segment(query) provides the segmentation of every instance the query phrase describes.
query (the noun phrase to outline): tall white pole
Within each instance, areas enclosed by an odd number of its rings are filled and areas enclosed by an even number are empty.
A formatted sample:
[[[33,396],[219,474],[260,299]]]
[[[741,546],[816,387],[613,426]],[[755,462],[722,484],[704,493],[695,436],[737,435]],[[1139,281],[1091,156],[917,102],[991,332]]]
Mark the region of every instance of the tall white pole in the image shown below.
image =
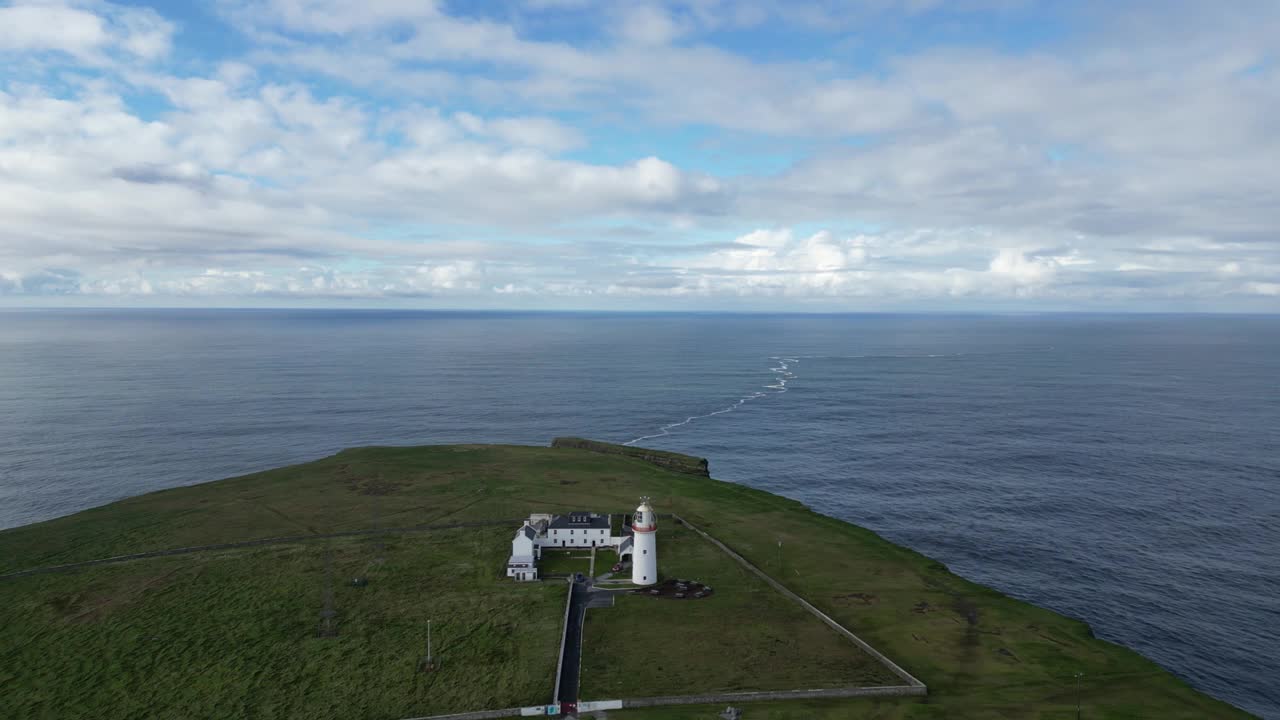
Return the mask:
[[[1078,671],[1075,673],[1076,685],[1077,712],[1076,716],[1078,720],[1080,720],[1081,716],[1080,682],[1083,673]]]

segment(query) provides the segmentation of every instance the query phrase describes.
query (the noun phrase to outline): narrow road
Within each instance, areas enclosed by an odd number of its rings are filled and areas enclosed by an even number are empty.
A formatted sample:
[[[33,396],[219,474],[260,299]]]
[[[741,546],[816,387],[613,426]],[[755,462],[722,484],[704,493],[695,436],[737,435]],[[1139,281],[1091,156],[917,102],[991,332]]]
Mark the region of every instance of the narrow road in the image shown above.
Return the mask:
[[[558,690],[558,698],[562,708],[567,704],[574,704],[578,701],[582,640],[582,631],[585,612],[591,595],[588,585],[584,582],[574,582],[567,622],[565,629],[565,647],[560,675],[560,686]]]
[[[565,632],[565,648],[559,676],[560,682],[557,692],[557,700],[560,704],[563,713],[576,712],[576,704],[579,700],[579,686],[583,640],[583,626],[587,609],[592,608],[612,608],[615,603],[615,595],[629,591],[594,588],[590,580],[574,583],[570,599],[570,604]]]

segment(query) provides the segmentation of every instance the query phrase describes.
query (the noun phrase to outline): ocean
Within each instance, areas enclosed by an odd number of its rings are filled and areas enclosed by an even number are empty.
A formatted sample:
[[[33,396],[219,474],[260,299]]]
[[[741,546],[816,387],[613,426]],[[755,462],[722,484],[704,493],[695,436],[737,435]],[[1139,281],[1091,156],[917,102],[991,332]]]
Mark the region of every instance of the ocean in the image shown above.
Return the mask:
[[[713,476],[785,495],[931,556],[967,577],[1090,623],[1099,636],[1134,648],[1216,697],[1267,718],[1280,718],[1280,354],[1280,316],[1068,315],[770,315],[231,310],[0,310],[0,528],[36,522],[133,495],[308,460],[356,445],[479,442],[545,445],[556,435],[577,435],[709,457]]]

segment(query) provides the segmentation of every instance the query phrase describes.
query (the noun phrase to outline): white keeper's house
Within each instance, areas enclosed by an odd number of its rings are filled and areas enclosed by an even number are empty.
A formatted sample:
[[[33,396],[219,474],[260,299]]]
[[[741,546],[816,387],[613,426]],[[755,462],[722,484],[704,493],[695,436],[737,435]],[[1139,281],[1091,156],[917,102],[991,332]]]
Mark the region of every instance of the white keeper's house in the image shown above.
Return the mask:
[[[641,572],[633,572],[637,584],[653,584],[657,578],[655,530],[655,514],[646,497],[633,515],[623,516],[622,535],[611,535],[612,516],[586,511],[576,511],[561,515],[535,513],[525,520],[512,539],[512,550],[507,565],[507,576],[518,581],[539,580],[537,565],[544,548],[569,549],[609,548],[617,554],[620,563],[631,562],[637,541],[635,535],[640,532],[644,555]]]
[[[512,541],[512,552],[507,565],[507,576],[512,577],[519,581],[539,579],[536,564],[536,557],[540,555],[534,541],[535,534],[532,528],[526,524],[518,530],[515,537]]]

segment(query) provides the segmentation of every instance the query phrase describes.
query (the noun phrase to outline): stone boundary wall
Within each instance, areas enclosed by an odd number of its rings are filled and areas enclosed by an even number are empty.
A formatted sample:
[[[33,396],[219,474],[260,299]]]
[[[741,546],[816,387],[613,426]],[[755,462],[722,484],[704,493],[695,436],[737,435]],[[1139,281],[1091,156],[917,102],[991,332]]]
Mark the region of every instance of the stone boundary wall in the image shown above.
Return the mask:
[[[503,525],[518,527],[523,520],[485,521],[463,522],[405,527],[357,530],[320,534],[289,536],[151,551],[129,554],[78,562],[20,570],[0,575],[1,580],[38,574],[56,572],[127,561],[211,551],[255,547],[277,544],[287,544],[325,539],[387,534],[400,534],[427,531]]]
[[[522,708],[509,708],[507,709],[467,712],[451,714],[407,718],[403,720],[489,720],[499,718],[516,717],[523,716]]]
[[[547,717],[545,710],[547,706],[531,706],[527,707],[467,712],[408,718],[402,720],[488,720],[496,718],[517,717]],[[620,709],[623,701],[605,701],[606,707],[596,709]],[[590,711],[589,707],[582,711]]]
[[[604,701],[580,701],[577,705],[579,713],[622,709],[624,706],[624,700],[606,700]]]
[[[725,703],[861,697],[918,697],[927,695],[926,687],[921,686],[884,686],[823,689],[702,694],[698,695],[666,696],[597,701],[586,701],[579,703],[579,712],[591,712],[597,710],[656,707],[660,706],[714,704]],[[489,720],[495,718],[526,716],[533,713],[534,708],[513,708],[508,709],[470,712],[404,719],[409,720]]]
[[[638,708],[671,705],[714,704],[725,703],[826,698],[879,697],[902,697],[925,696],[927,691],[924,685],[918,686],[889,686],[802,690],[729,693],[625,699],[621,701],[623,708]]]
[[[909,687],[919,690],[913,694],[925,695],[927,691],[924,683],[919,680],[853,633],[795,593],[790,590],[720,541],[677,515],[673,515],[677,522],[684,525],[715,545],[750,571],[765,581],[776,590],[799,604],[805,609],[830,627],[843,635],[861,649],[866,652],[907,683]],[[881,690],[886,688],[875,688]]]
[[[574,583],[571,578],[567,583],[568,589],[562,628],[562,635],[556,667],[555,683],[553,687],[553,704],[559,704],[560,683],[562,678],[565,648],[568,634],[574,587]]]

